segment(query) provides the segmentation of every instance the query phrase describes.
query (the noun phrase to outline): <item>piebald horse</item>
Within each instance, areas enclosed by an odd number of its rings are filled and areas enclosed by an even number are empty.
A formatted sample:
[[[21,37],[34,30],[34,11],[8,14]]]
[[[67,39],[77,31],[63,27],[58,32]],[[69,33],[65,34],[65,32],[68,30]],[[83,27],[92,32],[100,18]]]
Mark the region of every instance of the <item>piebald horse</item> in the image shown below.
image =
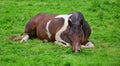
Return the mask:
[[[88,40],[91,33],[91,30],[89,25],[85,19],[82,13],[78,12],[72,12],[72,13],[60,15],[56,14],[51,14],[41,13],[35,16],[29,20],[25,27],[25,29],[22,35],[18,37],[19,36],[15,36],[10,39],[15,40],[20,40],[20,42],[26,42],[28,39],[34,37],[32,38],[37,38],[41,40],[46,41],[55,42],[57,44],[62,45],[66,47],[70,46],[71,44],[72,46],[72,51],[75,52],[79,52],[81,47],[86,48],[93,48],[94,46],[94,44]]]

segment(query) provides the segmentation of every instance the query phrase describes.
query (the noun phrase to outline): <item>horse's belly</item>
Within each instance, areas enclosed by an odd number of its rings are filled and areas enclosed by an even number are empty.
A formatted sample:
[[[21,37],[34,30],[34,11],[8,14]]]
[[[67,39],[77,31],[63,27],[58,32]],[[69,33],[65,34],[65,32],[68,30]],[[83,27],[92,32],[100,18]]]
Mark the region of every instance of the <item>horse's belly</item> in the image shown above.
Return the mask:
[[[37,32],[36,30],[37,36],[37,38],[43,40],[51,41],[55,41],[55,35],[53,34],[49,34],[52,36],[49,37],[45,28],[45,27],[40,26],[38,27],[37,28]]]

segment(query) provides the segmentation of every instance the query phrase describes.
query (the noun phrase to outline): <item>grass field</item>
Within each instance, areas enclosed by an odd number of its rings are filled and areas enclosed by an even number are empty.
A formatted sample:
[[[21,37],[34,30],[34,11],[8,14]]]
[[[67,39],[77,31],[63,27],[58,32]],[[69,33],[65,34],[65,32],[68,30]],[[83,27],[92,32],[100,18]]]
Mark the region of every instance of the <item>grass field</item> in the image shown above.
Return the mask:
[[[120,66],[120,1],[118,0],[0,0],[0,66]],[[92,30],[92,33],[90,37],[90,41],[91,41],[95,44],[95,48],[93,49],[82,49],[81,53],[72,53],[71,51],[72,47],[66,48],[62,46],[57,45],[53,43],[49,42],[44,43],[40,40],[35,39],[31,40],[28,40],[28,42],[24,43],[17,42],[8,40],[6,39],[10,36],[17,35],[21,34],[24,30],[25,25],[29,19],[37,14],[42,12],[56,14],[66,14],[74,11],[78,11],[83,13],[86,19],[91,26]]]

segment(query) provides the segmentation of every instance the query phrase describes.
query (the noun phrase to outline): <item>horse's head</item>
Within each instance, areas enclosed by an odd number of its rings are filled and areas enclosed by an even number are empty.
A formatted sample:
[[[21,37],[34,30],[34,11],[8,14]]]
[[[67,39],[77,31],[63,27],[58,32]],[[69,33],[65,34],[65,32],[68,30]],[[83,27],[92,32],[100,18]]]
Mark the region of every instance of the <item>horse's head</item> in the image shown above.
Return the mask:
[[[72,12],[74,13],[70,13],[72,14],[70,18],[69,19],[68,24],[69,22],[69,30],[68,37],[71,42],[72,46],[72,51],[75,52],[79,52],[80,50],[81,45],[84,39],[84,34],[82,29],[83,21],[84,18],[82,14],[78,12]]]

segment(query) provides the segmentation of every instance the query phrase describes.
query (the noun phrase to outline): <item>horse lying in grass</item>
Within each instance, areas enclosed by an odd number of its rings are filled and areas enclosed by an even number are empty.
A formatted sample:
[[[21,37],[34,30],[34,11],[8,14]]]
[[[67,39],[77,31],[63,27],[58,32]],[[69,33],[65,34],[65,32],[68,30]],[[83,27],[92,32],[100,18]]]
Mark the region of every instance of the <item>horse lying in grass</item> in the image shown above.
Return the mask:
[[[25,29],[22,35],[20,36],[15,36],[10,38],[13,40],[20,40],[20,42],[26,42],[28,39],[33,37],[45,41],[55,42],[57,44],[62,45],[66,47],[70,46],[71,44],[72,46],[72,51],[75,52],[80,52],[80,49],[81,47],[86,48],[92,48],[94,47],[94,43],[93,45],[88,39],[91,33],[91,30],[89,25],[82,14],[83,13],[77,12],[72,12],[72,13],[61,15],[55,14],[51,14],[41,13],[30,19],[30,21],[26,24]]]

